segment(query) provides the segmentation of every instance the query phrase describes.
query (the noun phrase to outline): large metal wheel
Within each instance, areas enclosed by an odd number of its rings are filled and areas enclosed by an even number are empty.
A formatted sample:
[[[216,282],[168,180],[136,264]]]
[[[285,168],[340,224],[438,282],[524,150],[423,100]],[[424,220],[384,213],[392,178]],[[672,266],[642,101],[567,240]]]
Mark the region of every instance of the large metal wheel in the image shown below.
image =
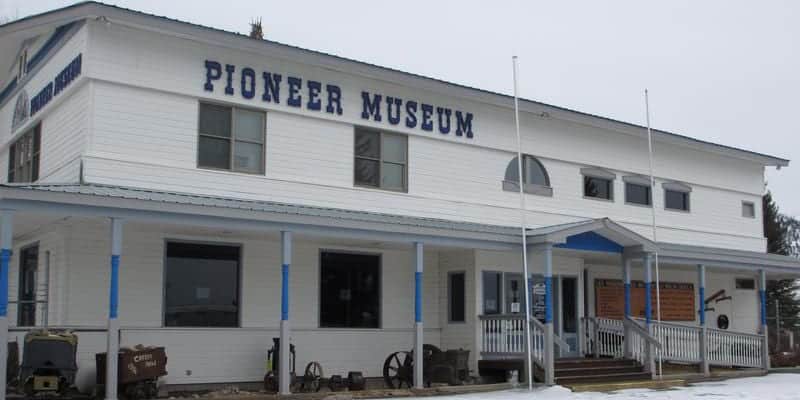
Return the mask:
[[[397,389],[405,387],[410,388],[413,386],[413,356],[410,352],[404,351],[400,351],[390,354],[385,360],[383,368],[383,374],[386,386],[391,389]]]
[[[301,385],[301,391],[306,392],[318,392],[321,387],[321,382],[323,375],[323,371],[321,365],[317,361],[312,361],[307,364]]]
[[[265,391],[270,392],[277,393],[278,389],[278,382],[277,378],[274,373],[274,371],[268,371],[264,378],[264,387]]]

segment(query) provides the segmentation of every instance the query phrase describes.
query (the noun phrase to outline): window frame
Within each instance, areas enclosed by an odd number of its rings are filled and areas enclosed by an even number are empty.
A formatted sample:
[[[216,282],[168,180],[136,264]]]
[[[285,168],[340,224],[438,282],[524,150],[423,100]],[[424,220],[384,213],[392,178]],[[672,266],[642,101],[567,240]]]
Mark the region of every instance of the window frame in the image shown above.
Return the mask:
[[[664,188],[664,209],[668,211],[680,212],[687,213],[691,213],[691,192],[687,191],[677,190]],[[669,207],[668,203],[667,198],[670,192],[675,193],[681,194],[681,195],[685,196],[685,202],[686,208],[677,208]]]
[[[743,200],[741,203],[741,216],[744,218],[756,219],[757,217],[757,213],[755,203],[756,202]],[[752,208],[752,215],[747,215],[745,212],[746,207],[748,207]]]
[[[266,171],[266,144],[267,111],[251,107],[244,107],[227,103],[204,100],[198,101],[197,124],[197,130],[196,165],[198,169],[254,175],[265,175]],[[201,118],[203,105],[228,108],[231,110],[230,133],[230,137],[223,137],[210,134],[206,134],[201,131]],[[200,137],[205,137],[220,140],[227,140],[230,142],[229,159],[229,168],[222,168],[200,165]],[[261,131],[262,142],[260,143],[247,139],[236,139],[236,114],[238,110],[260,113],[263,117]],[[261,161],[258,172],[235,169],[235,158],[236,142],[261,145]]]
[[[651,181],[650,177],[647,177],[639,175],[629,175],[623,177],[624,187],[624,201],[626,205],[636,206],[650,208],[654,206],[654,186]],[[628,194],[628,189],[629,185],[638,186],[648,189],[648,204],[644,204],[630,201]]]
[[[353,186],[360,188],[371,189],[401,193],[408,193],[409,189],[409,171],[410,167],[409,152],[409,135],[359,126],[354,126],[353,133]],[[405,142],[405,163],[401,164],[394,161],[384,161],[383,157],[384,139],[385,136],[393,136],[402,137]],[[356,147],[358,131],[363,131],[378,134],[379,140],[378,159],[365,156],[360,156],[356,154]],[[356,160],[359,158],[378,162],[378,180],[379,182],[377,186],[361,183],[356,180]],[[404,166],[403,185],[402,189],[387,187],[383,187],[383,164],[386,163]]]
[[[519,155],[516,155],[507,163],[502,182],[502,190],[512,192],[519,192],[519,185],[522,184],[524,194],[531,194],[549,197],[553,197],[553,192],[552,183],[550,179],[549,173],[539,158],[532,155],[523,153],[522,156],[522,176],[518,182],[507,179],[507,173],[512,162],[515,166],[518,175],[519,167],[518,163],[513,163],[514,159],[518,159]],[[526,162],[528,160],[535,162],[541,169],[545,178],[545,185],[534,183],[526,183],[525,178],[527,173]]]
[[[162,304],[161,317],[161,327],[166,328],[189,329],[230,329],[241,328],[243,319],[242,310],[243,305],[242,300],[243,296],[244,260],[245,249],[244,244],[237,242],[209,241],[203,240],[177,239],[168,237],[163,240],[162,271],[162,282],[161,287],[162,291],[161,306]],[[236,283],[237,281],[237,322],[235,327],[192,326],[166,326],[166,316],[167,306],[166,299],[168,247],[168,243],[176,243],[196,245],[223,246],[234,247],[238,248],[239,254]]]
[[[497,315],[505,315],[506,312],[505,307],[505,272],[501,270],[483,269],[481,271],[481,291],[480,289],[481,301],[480,312],[482,316]],[[499,275],[499,284],[497,304],[497,313],[486,313],[486,295],[485,274],[494,274]]]
[[[33,183],[39,180],[41,171],[42,137],[41,133],[42,129],[42,122],[39,122],[15,138],[13,142],[9,145],[8,152],[8,169],[6,179],[8,183]],[[17,153],[18,147],[24,141],[30,141],[30,146],[32,147],[30,159],[26,160],[28,175],[24,180],[20,180],[19,175],[20,169],[18,166],[18,160]],[[38,142],[38,148],[35,146]]]
[[[21,52],[18,59],[18,69],[17,80],[20,84],[23,78],[27,75],[28,72],[27,68],[28,58],[28,49],[24,48]]]
[[[375,331],[382,330],[384,326],[384,305],[383,298],[384,294],[383,273],[383,252],[374,252],[350,250],[345,250],[333,248],[318,248],[317,285],[317,328],[327,330],[345,330],[370,331]],[[322,321],[322,259],[324,253],[348,254],[353,255],[378,256],[377,276],[378,274],[378,298],[379,314],[377,327],[331,327],[323,326]]]
[[[467,316],[467,275],[465,270],[453,270],[447,272],[447,302],[448,324],[466,324]],[[463,275],[463,293],[461,301],[463,304],[464,315],[463,316],[463,320],[454,320],[452,312],[452,276]]]

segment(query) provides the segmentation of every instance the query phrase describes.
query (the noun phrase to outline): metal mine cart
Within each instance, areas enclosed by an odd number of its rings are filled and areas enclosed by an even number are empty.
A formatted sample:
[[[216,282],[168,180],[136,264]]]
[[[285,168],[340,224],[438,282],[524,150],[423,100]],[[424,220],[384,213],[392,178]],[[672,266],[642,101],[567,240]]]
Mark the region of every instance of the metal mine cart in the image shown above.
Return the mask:
[[[23,359],[20,371],[20,384],[25,394],[29,397],[36,395],[65,395],[74,387],[75,377],[77,370],[76,356],[78,340],[77,336],[69,331],[58,331],[36,330],[26,334],[24,341]]]
[[[158,378],[167,375],[166,367],[167,359],[164,347],[147,347],[139,345],[133,348],[124,348],[119,351],[117,359],[118,365],[118,393],[123,397],[130,400],[151,399],[157,397],[158,391]],[[95,358],[96,362],[96,377],[98,385],[97,393],[102,393],[106,375],[106,353],[98,353]]]
[[[433,383],[446,383],[452,385],[460,385],[469,379],[469,371],[468,366],[469,350],[452,350],[442,351],[436,346],[429,344],[424,344],[422,357],[423,363],[423,378],[425,386],[429,386]],[[415,359],[413,351],[399,351],[391,354],[386,358],[383,368],[383,375],[386,387],[391,388],[413,387],[413,375]]]

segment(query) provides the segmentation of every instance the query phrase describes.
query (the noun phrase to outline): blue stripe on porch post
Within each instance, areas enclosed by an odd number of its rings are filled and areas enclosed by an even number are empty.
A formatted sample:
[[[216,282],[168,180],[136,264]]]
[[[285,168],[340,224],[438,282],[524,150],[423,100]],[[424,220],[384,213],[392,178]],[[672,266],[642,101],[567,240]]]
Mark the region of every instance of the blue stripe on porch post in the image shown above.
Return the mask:
[[[6,396],[7,353],[7,345],[9,336],[8,329],[7,309],[8,309],[9,268],[13,242],[13,211],[9,210],[1,210],[0,213],[0,400],[5,400]]]
[[[109,296],[108,324],[107,341],[107,360],[116,360],[119,349],[119,324],[118,317],[119,295],[119,271],[122,242],[122,235],[123,221],[118,218],[111,218],[111,242]],[[106,380],[105,395],[106,400],[117,400],[117,380],[118,374],[117,370],[118,366],[116,362],[107,362],[105,382]]]
[[[552,249],[553,247],[551,243],[546,243],[543,249],[544,261],[545,301],[545,385],[555,385],[554,368],[554,359],[555,355],[554,336],[553,313],[553,293],[552,282],[553,278]]]
[[[414,358],[415,357],[413,376],[414,388],[424,388],[422,355],[423,353],[423,311],[422,307],[423,303],[422,292],[424,264],[424,248],[422,242],[414,242],[415,264],[415,272],[414,276],[415,282],[415,301],[414,305],[415,319]]]
[[[699,347],[701,362],[701,372],[706,376],[710,376],[710,367],[708,359],[707,334],[705,306],[705,296],[706,274],[706,267],[702,264],[698,266],[698,280],[699,288],[698,292],[699,300],[699,310],[698,308],[700,326],[701,328],[699,333],[700,335]]]
[[[291,381],[290,372],[290,336],[289,303],[290,293],[289,276],[293,246],[291,232],[287,231],[281,231],[281,258],[282,262],[281,271],[281,310],[280,333],[280,342],[278,366],[279,368],[279,393],[283,395],[287,395],[291,393],[290,388]]]
[[[770,362],[768,342],[767,310],[767,300],[766,291],[767,287],[766,272],[763,268],[759,272],[759,288],[760,310],[761,333],[763,336],[762,361],[762,367],[766,370],[768,370],[770,366]]]

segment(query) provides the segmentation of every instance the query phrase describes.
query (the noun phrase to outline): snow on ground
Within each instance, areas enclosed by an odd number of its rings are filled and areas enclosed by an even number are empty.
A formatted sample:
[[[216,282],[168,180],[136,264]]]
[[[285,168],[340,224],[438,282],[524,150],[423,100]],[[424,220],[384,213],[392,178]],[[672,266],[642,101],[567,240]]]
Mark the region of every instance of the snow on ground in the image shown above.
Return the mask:
[[[439,397],[435,397],[436,400],[673,400],[696,399],[712,400],[719,399],[760,400],[800,400],[800,374],[771,374],[764,377],[732,379],[724,381],[699,383],[694,385],[664,390],[632,389],[608,393],[587,392],[573,393],[568,389],[559,386],[547,388],[538,388],[531,392],[524,390],[518,390]]]

